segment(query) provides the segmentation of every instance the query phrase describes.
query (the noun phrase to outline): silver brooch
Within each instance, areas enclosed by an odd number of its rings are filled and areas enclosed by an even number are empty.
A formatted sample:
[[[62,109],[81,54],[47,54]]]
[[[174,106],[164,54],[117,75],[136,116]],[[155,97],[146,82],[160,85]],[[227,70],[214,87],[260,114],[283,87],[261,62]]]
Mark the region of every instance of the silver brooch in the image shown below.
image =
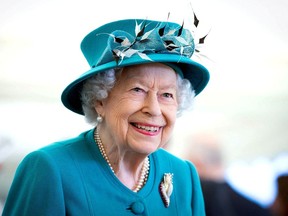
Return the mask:
[[[173,191],[173,174],[171,173],[165,173],[163,177],[163,179],[160,184],[159,187],[160,192],[161,196],[162,199],[166,208],[169,207],[170,203],[170,197]]]

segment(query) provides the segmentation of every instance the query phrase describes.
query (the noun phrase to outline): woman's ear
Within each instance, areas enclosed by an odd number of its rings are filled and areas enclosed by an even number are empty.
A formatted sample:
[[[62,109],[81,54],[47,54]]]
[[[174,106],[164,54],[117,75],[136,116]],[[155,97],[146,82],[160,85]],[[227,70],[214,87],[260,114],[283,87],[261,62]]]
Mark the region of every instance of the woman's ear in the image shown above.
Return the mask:
[[[104,107],[102,99],[101,101],[96,101],[95,106],[94,107],[97,113],[103,117],[104,115]]]

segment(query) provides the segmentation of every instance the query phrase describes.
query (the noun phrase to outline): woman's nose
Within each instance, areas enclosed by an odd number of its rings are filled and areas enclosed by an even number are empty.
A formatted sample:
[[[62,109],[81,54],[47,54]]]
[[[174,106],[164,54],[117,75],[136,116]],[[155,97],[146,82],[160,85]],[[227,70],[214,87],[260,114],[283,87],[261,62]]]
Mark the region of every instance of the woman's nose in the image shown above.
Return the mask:
[[[161,109],[158,98],[158,95],[154,93],[149,92],[146,96],[145,99],[143,108],[143,112],[144,112],[152,116],[157,116],[162,114]]]

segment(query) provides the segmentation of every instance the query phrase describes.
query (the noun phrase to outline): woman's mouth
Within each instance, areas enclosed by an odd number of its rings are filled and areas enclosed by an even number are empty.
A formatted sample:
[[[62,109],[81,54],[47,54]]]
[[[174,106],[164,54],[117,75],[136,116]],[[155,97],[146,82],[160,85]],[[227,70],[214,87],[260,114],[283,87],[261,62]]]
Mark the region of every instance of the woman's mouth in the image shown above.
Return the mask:
[[[144,125],[136,123],[131,123],[132,125],[138,129],[143,130],[147,132],[157,133],[160,129],[160,127],[158,126],[152,126]]]

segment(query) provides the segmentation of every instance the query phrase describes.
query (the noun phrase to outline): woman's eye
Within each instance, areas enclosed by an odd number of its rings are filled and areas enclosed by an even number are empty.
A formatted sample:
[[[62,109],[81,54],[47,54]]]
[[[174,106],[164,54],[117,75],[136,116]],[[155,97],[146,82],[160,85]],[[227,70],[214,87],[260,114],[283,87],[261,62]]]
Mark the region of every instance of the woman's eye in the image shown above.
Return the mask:
[[[143,92],[144,90],[138,87],[136,87],[132,89],[133,91],[138,92]]]
[[[167,98],[173,98],[173,94],[169,93],[164,93],[163,96]]]

